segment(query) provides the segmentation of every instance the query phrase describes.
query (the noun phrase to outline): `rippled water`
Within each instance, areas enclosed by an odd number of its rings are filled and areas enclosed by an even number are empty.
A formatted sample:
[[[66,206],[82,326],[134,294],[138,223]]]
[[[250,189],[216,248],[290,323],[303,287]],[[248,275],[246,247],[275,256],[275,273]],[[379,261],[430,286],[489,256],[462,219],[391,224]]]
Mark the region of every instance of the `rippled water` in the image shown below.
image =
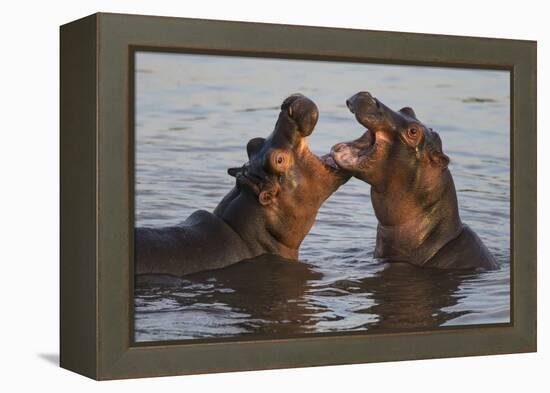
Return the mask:
[[[425,270],[402,264],[387,264],[373,258],[377,222],[369,199],[369,185],[354,178],[341,188],[321,207],[316,223],[301,247],[301,264],[267,258],[177,280],[160,277],[146,283],[138,280],[135,293],[135,341],[151,341],[225,337],[250,334],[293,334],[360,330],[433,328],[437,326],[509,322],[510,314],[510,152],[509,73],[496,71],[285,60],[141,52],[136,57],[136,226],[165,226],[179,223],[197,209],[212,210],[235,182],[225,171],[246,161],[245,144],[252,137],[268,135],[273,128],[281,101],[292,92],[301,92],[314,100],[320,109],[319,123],[308,142],[316,154],[326,153],[335,142],[354,139],[364,131],[345,107],[344,100],[359,90],[368,90],[393,109],[411,105],[421,120],[439,132],[445,152],[451,157],[450,168],[456,184],[462,220],[474,229],[494,254],[501,268],[496,272],[466,273]]]

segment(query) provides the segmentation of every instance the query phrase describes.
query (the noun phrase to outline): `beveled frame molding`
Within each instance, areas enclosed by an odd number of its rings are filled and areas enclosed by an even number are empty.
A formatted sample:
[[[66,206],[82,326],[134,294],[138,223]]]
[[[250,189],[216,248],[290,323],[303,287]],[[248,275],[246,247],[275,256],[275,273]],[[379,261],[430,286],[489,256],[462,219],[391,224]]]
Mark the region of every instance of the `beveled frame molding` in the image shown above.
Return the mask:
[[[107,379],[310,366],[526,352],[536,351],[536,42],[528,41],[263,24],[99,13],[61,26],[61,313],[61,366],[95,379]],[[132,84],[133,54],[137,49],[263,57],[494,69],[509,70],[511,78],[511,202],[512,243],[511,324],[443,328],[429,331],[370,333],[309,334],[296,337],[243,338],[135,345],[131,336],[133,317],[131,292],[133,283],[133,123]]]

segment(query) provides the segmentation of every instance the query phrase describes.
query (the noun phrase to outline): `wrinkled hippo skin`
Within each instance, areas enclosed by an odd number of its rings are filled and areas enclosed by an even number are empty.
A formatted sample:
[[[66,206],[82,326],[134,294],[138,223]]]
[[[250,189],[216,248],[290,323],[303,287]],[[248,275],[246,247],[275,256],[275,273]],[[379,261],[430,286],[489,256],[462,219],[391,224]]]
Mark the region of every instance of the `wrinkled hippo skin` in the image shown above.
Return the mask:
[[[201,210],[194,213],[180,225],[164,228],[135,228],[135,274],[156,274],[180,276],[207,270],[222,268],[238,262],[265,254],[272,254],[288,259],[296,260],[299,256],[299,246],[313,225],[318,209],[328,197],[349,179],[350,175],[327,163],[331,155],[317,157],[309,149],[307,138],[313,131],[318,119],[319,113],[315,103],[301,94],[295,94],[284,100],[274,131],[266,138],[254,138],[247,143],[248,162],[241,167],[228,169],[228,173],[236,178],[236,185],[223,199],[212,213]]]
[[[478,236],[467,226],[462,223],[459,214],[456,192],[452,176],[448,168],[449,158],[443,153],[441,140],[438,134],[419,121],[412,108],[407,107],[395,112],[367,92],[359,92],[345,102],[360,124],[368,129],[357,141],[336,144],[331,151],[332,158],[339,167],[371,185],[371,199],[378,222],[375,256],[390,261],[406,262],[423,267],[458,269],[495,269],[497,265],[494,258]]]

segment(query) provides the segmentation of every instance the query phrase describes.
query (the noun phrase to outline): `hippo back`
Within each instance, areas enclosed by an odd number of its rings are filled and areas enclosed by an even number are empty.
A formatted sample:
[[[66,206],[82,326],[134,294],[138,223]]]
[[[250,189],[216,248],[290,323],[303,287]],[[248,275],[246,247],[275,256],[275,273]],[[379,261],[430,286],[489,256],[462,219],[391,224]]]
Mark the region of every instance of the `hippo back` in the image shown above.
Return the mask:
[[[493,270],[498,268],[495,258],[477,235],[469,226],[465,225],[459,236],[449,242],[437,252],[437,254],[422,265],[423,267],[427,267],[447,269],[474,269]]]
[[[136,275],[151,274],[162,274],[180,276],[201,271],[221,268],[251,257],[253,256],[237,233],[227,224],[223,220],[204,210],[200,210],[195,212],[181,224],[175,226],[159,228],[135,228],[135,271]]]

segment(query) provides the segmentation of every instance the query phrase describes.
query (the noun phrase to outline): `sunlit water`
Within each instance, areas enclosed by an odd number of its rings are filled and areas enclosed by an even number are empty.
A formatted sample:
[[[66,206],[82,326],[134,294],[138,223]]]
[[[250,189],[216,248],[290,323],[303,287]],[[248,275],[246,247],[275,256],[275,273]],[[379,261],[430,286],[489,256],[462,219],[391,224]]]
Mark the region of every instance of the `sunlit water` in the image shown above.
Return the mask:
[[[373,258],[376,224],[367,183],[352,179],[328,199],[319,212],[316,223],[301,247],[301,263],[282,262],[268,258],[186,278],[168,284],[162,280],[144,285],[138,281],[135,294],[135,341],[151,341],[267,334],[294,334],[367,330],[431,328],[444,325],[507,323],[510,317],[510,242],[509,73],[502,71],[463,70],[426,67],[396,66],[153,53],[139,53],[136,61],[136,226],[165,226],[180,223],[198,208],[212,211],[235,182],[226,172],[227,167],[241,166],[246,160],[245,145],[249,139],[270,134],[278,115],[278,107],[284,98],[294,92],[301,92],[315,101],[320,109],[320,120],[308,143],[316,154],[326,153],[335,142],[358,138],[363,130],[346,108],[345,99],[360,90],[368,90],[393,109],[411,105],[421,120],[440,133],[445,151],[451,158],[450,169],[456,184],[462,220],[474,229],[493,253],[501,267],[497,272],[465,273],[425,270],[402,264],[387,264]]]

